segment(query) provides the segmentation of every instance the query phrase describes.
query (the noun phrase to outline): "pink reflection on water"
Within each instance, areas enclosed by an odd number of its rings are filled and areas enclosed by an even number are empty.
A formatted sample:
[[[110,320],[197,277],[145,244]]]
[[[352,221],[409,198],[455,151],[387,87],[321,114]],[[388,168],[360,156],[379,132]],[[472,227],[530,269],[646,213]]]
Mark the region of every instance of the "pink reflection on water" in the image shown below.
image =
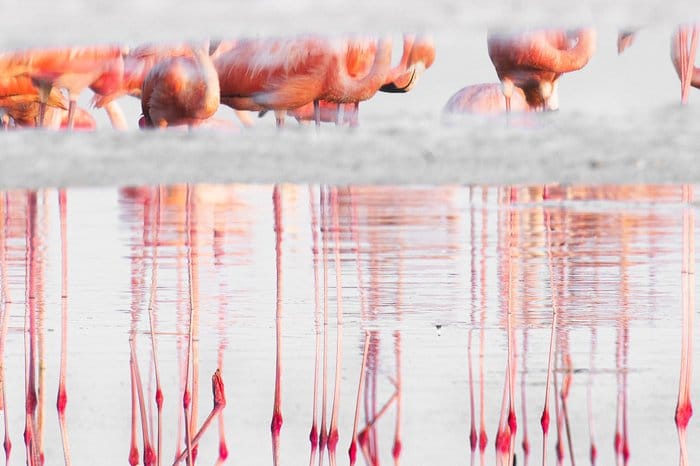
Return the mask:
[[[636,387],[630,365],[635,322],[649,317],[639,307],[639,264],[661,258],[676,266],[682,248],[670,239],[682,229],[677,214],[683,211],[682,351],[678,407],[690,406],[694,253],[692,198],[677,187],[516,187],[494,190],[472,188],[468,204],[449,205],[467,193],[460,187],[426,192],[385,188],[310,188],[308,199],[286,186],[272,188],[268,226],[275,237],[275,258],[263,270],[276,269],[276,360],[273,404],[273,462],[286,463],[296,453],[283,445],[294,434],[291,421],[275,433],[274,413],[282,417],[282,387],[285,393],[285,420],[296,420],[295,387],[287,388],[300,353],[289,353],[295,339],[309,342],[308,364],[315,377],[300,390],[313,399],[309,461],[326,461],[318,440],[325,440],[330,462],[342,463],[329,442],[334,435],[356,452],[349,461],[373,465],[389,462],[411,464],[421,447],[412,436],[416,384],[423,375],[415,370],[416,311],[427,288],[414,280],[430,278],[427,262],[444,265],[463,254],[463,300],[454,305],[466,330],[459,346],[465,374],[462,393],[465,409],[462,454],[468,439],[472,465],[479,447],[481,464],[486,464],[487,432],[508,432],[500,460],[503,464],[539,462],[539,441],[528,451],[527,421],[543,408],[543,456],[549,454],[544,418],[553,392],[557,462],[571,464],[586,454],[593,465],[597,459],[593,415],[603,435],[602,446],[613,449],[617,464],[630,463],[633,433],[644,428],[634,423]],[[221,372],[216,372],[212,383],[214,404],[202,424],[194,413],[196,366],[210,355],[195,352],[200,316],[202,341],[211,340],[206,316],[211,314],[220,338],[212,352],[219,370],[228,351],[224,329],[231,321],[227,272],[234,252],[228,250],[227,234],[249,243],[250,234],[226,223],[236,215],[220,216],[234,203],[214,201],[212,192],[193,186],[122,191],[127,222],[131,227],[129,346],[115,349],[130,356],[131,405],[132,443],[123,444],[132,464],[162,462],[163,451],[174,444],[175,456],[195,463],[197,446],[211,424],[218,422],[217,464],[228,460],[228,444],[222,414],[226,401]],[[42,453],[56,450],[44,445],[43,430],[54,426],[42,417],[43,369],[52,359],[45,360],[45,326],[53,309],[44,303],[50,268],[50,213],[54,206],[45,193],[1,194],[2,233],[0,237],[3,347],[7,342],[10,293],[21,287],[7,270],[26,270],[25,294],[26,382],[24,389],[28,463],[42,465]],[[66,411],[66,380],[81,361],[73,361],[66,349],[75,324],[68,319],[68,305],[80,300],[80,287],[68,294],[69,269],[66,252],[73,247],[68,227],[79,214],[80,203],[63,191],[59,193],[60,282],[61,298],[53,311],[61,325],[58,382],[56,440],[70,431],[72,414],[80,415],[80,403],[72,402]],[[610,378],[594,366],[598,329],[615,328],[617,336],[609,350],[618,392],[616,414],[594,410]],[[299,244],[306,248],[307,271],[315,273],[307,302],[308,315],[281,311],[297,290],[282,289],[298,271]],[[161,396],[159,371],[178,370],[181,363],[191,366],[172,380],[186,380],[180,390],[183,402]],[[169,290],[182,289],[188,313],[173,299],[173,334],[166,330],[167,316],[158,312]],[[318,389],[325,385],[324,411],[328,407],[329,369],[335,370],[333,408],[318,431]],[[156,408],[162,403],[163,416],[179,412],[188,417],[179,431],[157,428]],[[328,331],[335,273],[337,345],[333,355]],[[8,442],[15,423],[7,417],[7,391],[17,387],[2,384],[2,410]],[[169,360],[160,345],[172,335],[174,356],[179,342],[189,353]],[[595,297],[611,298],[615,315],[602,315],[608,307],[591,304],[591,288]],[[587,364],[586,409],[575,386]],[[681,464],[687,464],[688,447],[677,416]],[[539,395],[525,404],[527,393],[544,385],[546,389],[544,407],[538,406]],[[297,202],[311,205],[306,220],[292,214]],[[431,309],[436,323],[446,319],[445,339],[456,322]],[[577,439],[584,414],[588,421],[588,440]],[[321,345],[321,291],[325,302],[324,337]],[[586,350],[576,343],[576,332],[585,329]],[[263,266],[240,255],[244,270]],[[356,344],[343,347],[341,329],[345,317],[345,336]],[[138,345],[138,335],[148,327],[148,344]],[[498,308],[489,303],[490,291],[502,298]],[[239,413],[233,410],[226,425],[238,425]],[[611,461],[610,453],[602,447],[599,462]],[[500,397],[504,395],[499,426],[495,427]],[[165,261],[174,265],[174,274],[162,273]],[[82,449],[80,437],[71,435],[71,446]],[[295,325],[315,330],[305,334],[294,333]],[[602,209],[580,199],[601,199]],[[66,435],[64,462],[71,463]],[[648,272],[651,287],[658,271]],[[473,332],[479,330],[478,351]],[[335,355],[334,368],[326,362]]]
[[[675,417],[678,434],[680,453],[679,465],[685,466],[689,464],[687,449],[687,427],[693,412],[691,397],[692,365],[693,359],[693,335],[695,306],[694,302],[695,282],[695,255],[694,232],[695,216],[694,209],[688,206],[694,201],[693,187],[683,186],[683,200],[685,204],[683,210],[683,238],[682,245],[683,249],[681,274],[682,278],[682,330],[681,357],[679,386]]]

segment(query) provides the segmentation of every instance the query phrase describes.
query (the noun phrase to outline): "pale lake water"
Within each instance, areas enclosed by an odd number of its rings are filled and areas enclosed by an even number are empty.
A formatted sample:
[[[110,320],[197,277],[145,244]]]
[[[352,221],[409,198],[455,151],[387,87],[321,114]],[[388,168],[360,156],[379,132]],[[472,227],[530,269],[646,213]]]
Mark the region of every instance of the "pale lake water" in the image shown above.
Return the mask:
[[[541,464],[542,435],[539,421],[544,404],[553,310],[557,310],[550,405],[548,464],[556,464],[557,432],[564,447],[564,464],[571,464],[568,436],[576,463],[588,465],[591,443],[598,449],[597,465],[624,464],[615,450],[616,434],[629,453],[628,465],[671,465],[679,462],[679,444],[674,418],[681,374],[682,336],[694,336],[683,311],[694,311],[695,276],[682,273],[684,259],[694,263],[695,209],[693,186],[489,186],[398,187],[291,185],[203,185],[65,190],[66,299],[62,302],[62,241],[58,191],[0,191],[2,316],[7,326],[3,358],[5,400],[0,416],[5,419],[12,444],[9,465],[25,464],[26,373],[32,368],[28,391],[38,390],[38,404],[29,421],[46,464],[62,464],[64,458],[56,402],[61,363],[62,307],[65,303],[66,431],[73,464],[128,464],[132,432],[143,455],[142,418],[137,416],[132,430],[133,373],[143,382],[145,421],[156,448],[155,359],[163,392],[162,464],[169,464],[183,444],[182,395],[188,336],[191,329],[196,430],[212,408],[211,375],[220,367],[227,402],[222,415],[202,436],[197,457],[198,464],[216,464],[223,438],[228,452],[227,465],[297,465],[310,463],[315,373],[317,367],[316,419],[320,429],[325,361],[327,423],[337,406],[337,464],[348,464],[363,356],[367,358],[364,386],[359,395],[358,431],[367,430],[366,453],[358,453],[358,464],[497,464],[494,445],[501,415],[508,366],[511,370],[517,433],[514,448],[518,464]],[[482,417],[488,442],[482,454],[470,450],[470,426],[473,418],[478,433]],[[698,421],[691,417],[687,433],[690,463],[700,456]],[[275,405],[283,420],[277,442],[272,441],[271,424]],[[525,432],[531,449],[526,458],[521,445]],[[157,354],[152,353],[151,328],[157,339]],[[563,403],[560,395],[563,384],[571,384]],[[139,364],[132,372],[130,357]]]

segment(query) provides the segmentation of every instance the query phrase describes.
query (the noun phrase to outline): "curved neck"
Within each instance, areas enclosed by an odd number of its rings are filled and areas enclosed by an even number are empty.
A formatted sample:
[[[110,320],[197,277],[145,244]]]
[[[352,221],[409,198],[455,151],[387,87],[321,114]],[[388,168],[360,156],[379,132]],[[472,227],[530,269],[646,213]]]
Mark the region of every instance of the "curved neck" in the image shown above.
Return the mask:
[[[402,56],[398,65],[392,68],[391,69],[388,74],[386,80],[387,83],[392,82],[398,78],[402,74],[407,70],[409,57],[415,40],[415,36],[406,34],[408,35],[404,35]]]
[[[372,66],[368,74],[361,78],[354,78],[348,74],[344,59],[339,60],[337,64],[337,77],[345,100],[350,101],[358,101],[365,100],[374,95],[386,80],[391,64],[392,43],[389,38],[379,39],[377,49]]]
[[[207,83],[208,93],[216,93],[217,97],[220,91],[219,86],[219,80],[218,75],[208,51],[208,45],[205,47],[193,47],[192,50],[193,56],[201,72],[205,82]]]
[[[564,73],[578,70],[584,67],[588,62],[595,50],[596,34],[593,29],[581,29],[576,35],[577,42],[575,46],[567,50],[561,50],[547,40],[539,40],[534,44],[531,56],[532,60],[529,64],[536,68],[544,69],[558,73]]]

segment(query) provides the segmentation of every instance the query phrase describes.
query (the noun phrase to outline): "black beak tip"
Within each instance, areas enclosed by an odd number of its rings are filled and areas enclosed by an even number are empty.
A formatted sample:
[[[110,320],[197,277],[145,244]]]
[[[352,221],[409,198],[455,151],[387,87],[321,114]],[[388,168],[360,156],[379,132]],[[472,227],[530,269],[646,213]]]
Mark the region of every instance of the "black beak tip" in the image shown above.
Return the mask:
[[[407,92],[406,88],[404,87],[398,87],[392,82],[381,86],[379,90],[383,92],[392,93],[403,93]]]

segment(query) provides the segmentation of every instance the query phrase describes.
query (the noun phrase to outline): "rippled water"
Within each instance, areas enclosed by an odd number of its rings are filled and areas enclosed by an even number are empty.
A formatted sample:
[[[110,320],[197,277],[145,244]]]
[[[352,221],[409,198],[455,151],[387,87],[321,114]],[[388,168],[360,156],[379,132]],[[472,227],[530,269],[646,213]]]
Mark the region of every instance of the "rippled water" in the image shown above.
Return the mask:
[[[126,464],[133,435],[143,455],[142,419],[131,410],[139,405],[131,374],[141,375],[149,437],[156,446],[155,359],[164,395],[162,459],[166,465],[183,446],[182,395],[190,327],[192,338],[196,431],[212,407],[210,376],[220,367],[227,401],[222,418],[203,434],[196,459],[204,464],[217,462],[221,438],[226,444],[229,464],[307,464],[311,455],[309,434],[314,416],[314,374],[317,367],[316,422],[320,430],[323,405],[329,429],[334,405],[337,409],[337,463],[347,465],[363,357],[367,360],[366,378],[359,399],[358,431],[368,431],[365,453],[358,453],[358,464],[464,464],[497,464],[494,444],[499,426],[510,358],[517,429],[516,464],[541,464],[542,436],[539,421],[544,404],[553,309],[558,309],[550,405],[549,465],[556,461],[558,388],[571,383],[558,426],[568,465],[567,423],[576,462],[588,465],[591,442],[597,447],[599,465],[616,463],[615,438],[628,447],[630,465],[676,464],[680,453],[674,418],[678,393],[685,304],[695,286],[692,274],[685,289],[681,269],[686,253],[694,263],[692,189],[679,186],[345,187],[242,185],[186,185],[113,189],[69,189],[66,193],[66,328],[62,331],[61,218],[56,190],[1,192],[4,311],[8,328],[4,341],[5,410],[12,447],[10,464],[25,463],[25,375],[31,366],[39,402],[30,422],[48,465],[64,461],[55,400],[61,363],[61,335],[66,332],[67,439],[74,464]],[[470,451],[470,420],[479,434],[482,416],[488,442],[483,453]],[[687,435],[690,460],[700,456],[698,423],[691,419]],[[278,443],[270,433],[274,411],[282,416]],[[157,339],[157,358],[152,357],[151,324]],[[521,444],[525,431],[531,451],[526,459]],[[339,371],[339,390],[335,396],[336,367]],[[328,389],[322,390],[324,366]]]

